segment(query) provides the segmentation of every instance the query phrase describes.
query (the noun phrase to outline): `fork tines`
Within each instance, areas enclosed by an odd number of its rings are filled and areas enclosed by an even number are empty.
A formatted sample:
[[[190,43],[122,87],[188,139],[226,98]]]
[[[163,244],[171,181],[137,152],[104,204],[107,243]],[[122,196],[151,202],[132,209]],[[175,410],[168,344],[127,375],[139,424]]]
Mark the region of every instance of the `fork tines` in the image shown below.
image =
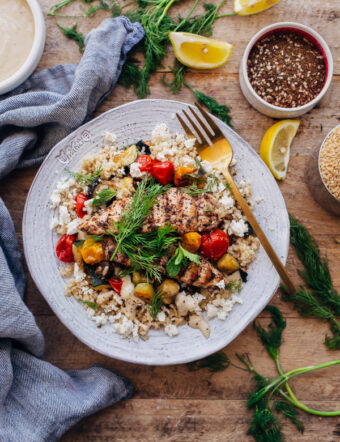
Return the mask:
[[[183,113],[196,133],[196,136],[190,129],[180,114],[176,114],[177,117],[186,134],[190,137],[195,137],[197,141],[197,145],[202,148],[203,146],[210,145],[215,141],[223,137],[223,135],[221,131],[214,121],[209,115],[202,107],[197,101],[195,104],[198,109],[205,119],[199,116],[195,109],[188,105],[188,109],[194,117],[194,119],[183,109]],[[197,139],[197,134],[198,136],[200,140]]]

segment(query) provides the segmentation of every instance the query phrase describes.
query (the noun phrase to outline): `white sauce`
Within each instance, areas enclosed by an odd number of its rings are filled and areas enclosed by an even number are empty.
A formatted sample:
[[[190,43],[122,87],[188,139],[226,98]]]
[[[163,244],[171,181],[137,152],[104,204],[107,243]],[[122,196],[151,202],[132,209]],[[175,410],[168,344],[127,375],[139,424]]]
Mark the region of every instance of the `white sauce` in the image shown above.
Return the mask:
[[[25,0],[0,0],[0,81],[3,81],[11,77],[25,62],[31,50],[33,43],[35,30],[33,16],[30,8]]]

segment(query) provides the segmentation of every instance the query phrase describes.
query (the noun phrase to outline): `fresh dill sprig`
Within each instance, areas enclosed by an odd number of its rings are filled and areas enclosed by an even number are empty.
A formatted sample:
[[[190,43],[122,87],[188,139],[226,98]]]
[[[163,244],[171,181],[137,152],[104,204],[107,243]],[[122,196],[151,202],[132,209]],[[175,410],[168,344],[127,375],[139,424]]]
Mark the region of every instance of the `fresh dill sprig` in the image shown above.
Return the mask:
[[[114,189],[110,188],[108,188],[101,190],[93,199],[91,205],[95,207],[99,207],[99,206],[103,205],[109,201],[116,195],[116,191]]]
[[[84,45],[85,38],[83,34],[77,31],[77,26],[76,24],[69,28],[63,26],[59,23],[57,23],[57,26],[61,29],[65,36],[75,41],[79,47],[79,52],[83,53],[85,49],[85,43]]]
[[[214,372],[221,371],[231,366],[250,373],[256,385],[256,391],[248,395],[247,408],[255,410],[248,431],[257,442],[272,442],[283,441],[282,424],[277,415],[281,413],[295,425],[298,431],[303,432],[305,428],[299,418],[299,409],[313,415],[324,416],[340,416],[340,410],[334,411],[323,411],[310,409],[298,400],[289,386],[288,381],[296,376],[302,375],[306,373],[340,364],[340,360],[333,361],[322,364],[295,369],[284,374],[279,359],[279,353],[282,342],[282,334],[287,324],[279,309],[273,306],[267,306],[265,310],[270,312],[272,321],[266,329],[255,322],[253,326],[269,354],[275,361],[279,375],[274,379],[266,378],[256,371],[248,354],[241,355],[236,353],[237,359],[242,363],[242,367],[231,362],[227,356],[220,352],[196,362],[188,364],[188,370],[198,370],[202,368],[207,368]]]
[[[73,2],[75,0],[64,0],[59,3],[55,5],[51,6],[51,7],[47,15],[50,16],[56,16],[56,12],[65,6]]]
[[[173,93],[178,93],[180,89],[184,86],[191,90],[195,96],[198,102],[206,107],[209,111],[211,113],[220,119],[232,128],[230,110],[226,105],[219,104],[216,99],[201,92],[191,86],[185,79],[187,68],[176,60],[174,67],[169,66],[169,68],[173,74],[173,78],[171,82],[166,81],[165,77],[162,78],[162,83],[166,86],[170,88]]]
[[[81,174],[76,172],[72,172],[72,171],[66,168],[65,169],[66,172],[70,174],[73,178],[81,184],[90,186],[91,184],[99,178],[103,167],[99,167],[94,173],[90,174]]]
[[[199,188],[195,183],[189,186],[185,187],[180,187],[179,189],[184,193],[185,193],[189,194],[193,196],[198,196],[207,193],[211,193],[213,188],[216,183],[217,179],[215,175],[213,173],[210,177],[209,175],[207,186],[204,188]]]
[[[233,365],[228,357],[225,353],[221,351],[211,355],[204,358],[187,364],[187,368],[191,371],[195,371],[206,368],[212,373],[220,372],[226,369],[231,365]]]
[[[154,293],[150,307],[150,313],[153,319],[157,319],[157,315],[161,308],[163,304],[163,300],[161,292],[159,290]]]
[[[301,262],[305,269],[298,272],[306,282],[311,291],[301,286],[295,294],[290,294],[284,286],[280,286],[284,294],[284,300],[292,302],[300,314],[305,317],[315,317],[327,320],[330,324],[330,329],[333,335],[332,337],[326,336],[325,341],[325,345],[330,349],[340,349],[340,323],[336,316],[340,316],[340,297],[333,285],[328,265],[327,259],[322,259],[319,248],[315,240],[311,236],[306,228],[290,214],[290,226],[291,241]]]
[[[156,248],[150,248],[150,240],[152,235],[157,235],[152,238],[164,252],[164,248],[175,242],[173,231],[169,226],[164,227],[165,231],[161,229],[151,234],[143,234],[137,233],[147,216],[157,197],[168,190],[171,186],[163,186],[159,184],[152,178],[145,176],[139,184],[131,202],[123,212],[121,219],[115,226],[118,233],[114,234],[108,231],[108,234],[113,237],[116,247],[110,259],[112,262],[118,251],[129,257],[133,270],[144,270],[147,276],[151,279],[159,280],[161,276],[161,269],[156,260],[161,256],[161,252]]]

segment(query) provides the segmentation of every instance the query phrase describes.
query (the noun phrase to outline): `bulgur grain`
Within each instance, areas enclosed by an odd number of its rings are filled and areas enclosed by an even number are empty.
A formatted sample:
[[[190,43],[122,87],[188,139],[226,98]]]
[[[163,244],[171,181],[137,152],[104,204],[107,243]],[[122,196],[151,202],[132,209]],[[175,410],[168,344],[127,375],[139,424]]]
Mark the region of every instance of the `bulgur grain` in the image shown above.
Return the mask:
[[[340,201],[340,126],[337,126],[327,138],[321,150],[320,155],[320,171],[324,182],[326,186],[332,195]]]

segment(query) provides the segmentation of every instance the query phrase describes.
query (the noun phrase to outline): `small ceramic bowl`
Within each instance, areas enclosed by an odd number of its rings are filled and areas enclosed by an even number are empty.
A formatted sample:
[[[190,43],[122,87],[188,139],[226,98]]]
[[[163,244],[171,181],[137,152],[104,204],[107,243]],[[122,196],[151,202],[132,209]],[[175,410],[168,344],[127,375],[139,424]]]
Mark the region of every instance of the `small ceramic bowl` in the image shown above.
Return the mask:
[[[35,34],[32,47],[30,53],[25,61],[17,71],[9,78],[0,82],[0,95],[10,91],[25,81],[31,74],[34,71],[38,64],[42,55],[45,43],[45,34],[46,34],[44,18],[38,0],[26,0],[32,12],[35,26]]]
[[[309,162],[307,172],[307,181],[312,194],[315,200],[326,210],[336,216],[340,216],[340,202],[329,190],[325,184],[321,173],[320,166],[320,155],[326,140],[332,133],[335,129],[340,127],[340,125],[338,125],[329,132],[323,141],[322,145],[315,150],[312,155]]]
[[[333,74],[333,62],[332,55],[328,46],[324,39],[316,32],[308,26],[293,22],[280,22],[268,26],[264,28],[252,37],[245,50],[240,66],[239,77],[241,89],[245,97],[254,108],[263,114],[273,118],[294,118],[309,112],[323,97],[326,93],[330,85]],[[250,52],[256,43],[267,35],[280,31],[289,31],[301,34],[312,42],[321,52],[324,58],[326,69],[326,78],[324,86],[318,95],[311,101],[301,106],[293,108],[284,108],[273,105],[267,102],[258,95],[252,87],[248,77],[247,68],[247,63]]]

